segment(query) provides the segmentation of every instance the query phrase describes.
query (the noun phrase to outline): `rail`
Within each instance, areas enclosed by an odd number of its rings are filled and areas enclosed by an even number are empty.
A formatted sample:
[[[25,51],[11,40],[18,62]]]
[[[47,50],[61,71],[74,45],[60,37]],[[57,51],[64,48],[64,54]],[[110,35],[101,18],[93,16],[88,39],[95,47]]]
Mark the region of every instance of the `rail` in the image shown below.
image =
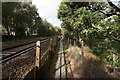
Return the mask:
[[[35,49],[36,45],[35,44],[31,46],[16,52],[7,56],[1,58],[0,60],[0,64],[3,63],[7,62],[8,61],[21,55],[31,50]],[[27,43],[26,43],[15,46],[2,49],[3,51],[15,48],[26,45],[37,42],[35,41]],[[41,44],[51,39],[49,38],[40,40],[41,42]]]
[[[34,43],[37,41],[33,41],[31,42],[25,43],[14,46],[1,49],[0,48],[0,52],[1,50],[4,51],[15,48],[23,46]],[[47,38],[45,39],[41,39],[41,41],[43,41],[47,39],[49,38]]]

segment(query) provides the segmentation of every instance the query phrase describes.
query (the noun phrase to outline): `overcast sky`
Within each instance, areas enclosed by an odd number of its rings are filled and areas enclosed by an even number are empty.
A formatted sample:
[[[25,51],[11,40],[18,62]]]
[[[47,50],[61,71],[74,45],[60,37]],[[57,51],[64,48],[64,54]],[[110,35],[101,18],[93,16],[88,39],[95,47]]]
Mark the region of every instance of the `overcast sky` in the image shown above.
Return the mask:
[[[36,5],[36,7],[38,10],[38,12],[41,18],[45,19],[49,22],[55,26],[61,27],[60,26],[61,22],[58,18],[57,20],[57,10],[62,0],[33,0],[32,3],[32,4]]]

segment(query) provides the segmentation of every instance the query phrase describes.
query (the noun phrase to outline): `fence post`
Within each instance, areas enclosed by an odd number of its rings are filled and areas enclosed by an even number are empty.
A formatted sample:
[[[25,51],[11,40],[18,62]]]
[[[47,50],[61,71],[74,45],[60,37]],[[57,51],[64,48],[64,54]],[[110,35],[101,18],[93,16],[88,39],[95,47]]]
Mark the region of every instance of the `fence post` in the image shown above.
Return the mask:
[[[84,43],[82,39],[81,44],[81,51],[83,57],[84,55]]]
[[[40,46],[40,41],[37,41],[36,44],[36,59],[35,66],[39,68],[41,63],[40,60],[41,56],[40,52],[40,48],[41,44]]]
[[[40,50],[41,52],[40,48],[41,50],[40,45],[41,47],[40,41],[37,41],[36,44],[36,50],[35,63],[35,67],[34,76],[34,80],[36,80],[37,79],[39,74],[37,73],[40,71],[38,71],[40,67],[41,63],[40,60],[41,62],[40,57],[41,59],[41,54]]]
[[[84,62],[83,61],[84,55],[84,42],[85,41],[81,40],[81,62],[80,63]]]
[[[113,67],[114,79],[116,76],[115,64],[116,60],[115,62],[116,58],[115,54],[113,54]]]
[[[52,40],[54,39],[50,38],[50,46],[52,52]]]
[[[74,39],[74,47],[76,45],[76,41]]]

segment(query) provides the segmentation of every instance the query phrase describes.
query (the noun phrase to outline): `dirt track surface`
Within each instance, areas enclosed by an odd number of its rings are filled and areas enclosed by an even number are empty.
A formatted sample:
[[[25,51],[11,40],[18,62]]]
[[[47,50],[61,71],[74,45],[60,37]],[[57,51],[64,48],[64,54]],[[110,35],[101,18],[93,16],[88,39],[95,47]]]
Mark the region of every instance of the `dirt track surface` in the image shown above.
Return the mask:
[[[20,56],[10,61],[9,61],[2,66],[2,77],[5,78],[13,78],[11,79],[16,78],[14,79],[19,78],[23,78],[27,73],[29,71],[33,68],[35,64],[34,65],[35,61],[35,50],[31,51],[30,52]]]

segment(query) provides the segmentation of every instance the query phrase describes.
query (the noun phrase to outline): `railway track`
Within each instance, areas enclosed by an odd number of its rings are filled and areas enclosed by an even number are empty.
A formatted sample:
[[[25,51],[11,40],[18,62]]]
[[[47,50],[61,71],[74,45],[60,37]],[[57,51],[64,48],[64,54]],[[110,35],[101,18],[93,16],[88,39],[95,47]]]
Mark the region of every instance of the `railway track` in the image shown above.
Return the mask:
[[[27,42],[17,45],[10,47],[8,47],[0,49],[0,51],[4,51],[9,50],[11,49],[20,47],[31,44],[36,42],[38,40],[35,41]],[[40,41],[43,41],[50,38],[45,38],[47,39],[40,39]]]
[[[36,41],[34,41],[18,45],[10,47],[5,49],[5,48],[3,49],[2,54],[0,60],[0,66],[2,63],[2,78],[5,79],[15,78],[19,78],[23,79],[28,73],[29,72],[35,67],[36,53],[36,49],[35,51],[36,45],[36,43],[38,40]],[[45,52],[48,50],[49,46],[50,48],[52,43],[53,45],[57,38],[58,37],[55,37],[51,38],[53,37],[49,38],[47,38],[45,39],[39,40],[41,43],[40,49],[41,53],[41,56],[45,54]]]
[[[0,57],[0,63],[4,63],[10,60],[23,54],[31,50],[35,49],[36,45],[35,46],[36,41],[32,41],[32,42],[25,43],[18,45],[10,47],[4,48],[2,50],[2,54],[0,55],[1,59]],[[41,45],[42,44],[47,41],[51,39],[50,38],[46,38],[46,39],[39,40],[41,41]]]

